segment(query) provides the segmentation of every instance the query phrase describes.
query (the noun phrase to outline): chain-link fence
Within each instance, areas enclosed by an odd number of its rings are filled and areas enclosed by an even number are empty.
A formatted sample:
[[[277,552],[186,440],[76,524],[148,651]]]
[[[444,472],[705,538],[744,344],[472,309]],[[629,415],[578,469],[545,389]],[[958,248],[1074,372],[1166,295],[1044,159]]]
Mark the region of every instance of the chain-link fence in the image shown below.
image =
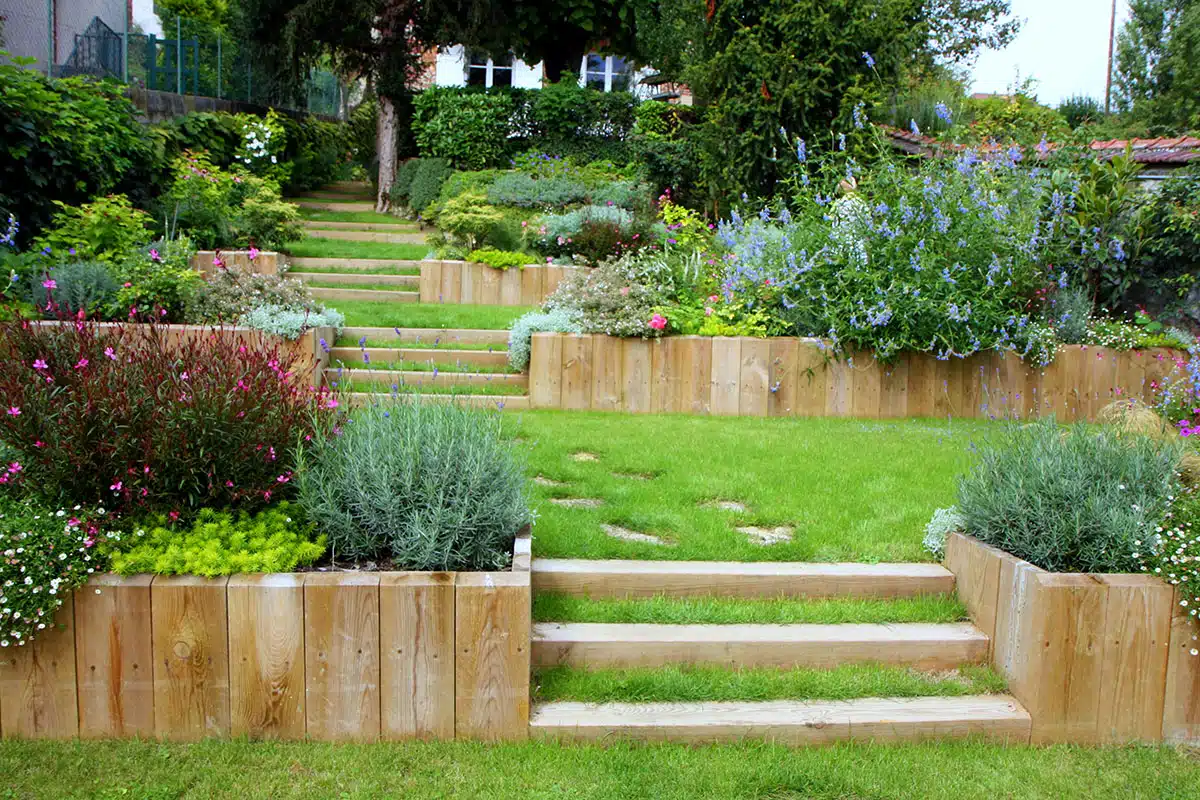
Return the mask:
[[[28,68],[46,71],[56,77],[85,74],[120,80],[142,88],[184,95],[197,95],[341,116],[346,90],[333,73],[314,69],[300,87],[282,83],[252,57],[252,44],[230,38],[216,26],[179,17],[159,19],[161,31],[147,32],[131,22],[131,6],[127,0],[0,0],[0,50],[6,51],[11,59],[33,59]]]

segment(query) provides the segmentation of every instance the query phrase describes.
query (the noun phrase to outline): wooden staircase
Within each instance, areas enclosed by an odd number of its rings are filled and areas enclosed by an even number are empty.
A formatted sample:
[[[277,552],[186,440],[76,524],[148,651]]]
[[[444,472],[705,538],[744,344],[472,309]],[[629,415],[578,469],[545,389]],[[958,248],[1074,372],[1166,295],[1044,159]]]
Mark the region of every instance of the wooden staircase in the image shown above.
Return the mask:
[[[973,737],[1016,742],[1029,741],[1031,717],[1012,696],[999,694],[950,697],[878,697],[836,701],[798,700],[751,702],[543,702],[532,707],[530,736],[564,741],[624,739],[697,743],[757,740],[804,746],[844,741],[911,741]],[[846,664],[876,663],[937,672],[986,662],[990,638],[970,623],[730,625],[624,624],[540,622],[533,626],[531,659],[535,668],[641,669],[677,665],[700,665],[733,669],[768,667],[829,669]],[[831,564],[533,559],[533,590],[602,597],[722,597],[897,598],[954,591],[954,576],[936,564]]]

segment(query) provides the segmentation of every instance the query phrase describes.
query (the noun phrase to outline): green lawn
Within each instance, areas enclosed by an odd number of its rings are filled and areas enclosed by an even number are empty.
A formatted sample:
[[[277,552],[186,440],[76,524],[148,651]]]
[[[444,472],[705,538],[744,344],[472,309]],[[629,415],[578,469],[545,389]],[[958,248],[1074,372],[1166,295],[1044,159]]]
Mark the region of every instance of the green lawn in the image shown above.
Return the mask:
[[[444,359],[435,362],[406,360],[385,360],[376,358],[366,364],[359,355],[351,360],[332,359],[330,367],[344,366],[349,369],[395,370],[425,372],[431,372],[435,369],[439,372],[446,372],[484,374],[513,374],[517,372],[506,365],[485,365],[457,363],[453,360],[453,352],[447,351]]]
[[[955,503],[955,478],[969,465],[971,440],[996,422],[923,420],[871,421],[822,418],[726,418],[673,415],[639,415],[570,411],[525,413],[505,419],[511,434],[523,440],[531,476],[539,475],[566,485],[532,487],[539,517],[534,528],[534,551],[542,557],[771,561],[894,561],[933,560],[921,545],[925,527],[935,509]],[[735,526],[792,527],[793,541],[765,546],[752,544]],[[605,535],[601,522],[660,537],[665,544],[625,541]],[[567,508],[546,502],[552,497],[596,498],[605,502],[599,509]],[[729,511],[712,506],[717,500],[742,503],[746,511]],[[582,452],[595,460],[576,460]]]
[[[360,241],[308,237],[288,244],[284,247],[287,253],[295,257],[418,260],[425,258],[431,249],[426,244],[396,244],[384,242]]]
[[[450,395],[454,394],[465,395],[480,395],[494,397],[502,401],[504,397],[525,395],[528,391],[524,387],[498,383],[479,383],[466,386],[426,385],[415,380],[402,384],[395,384],[397,392],[404,393]],[[339,390],[347,392],[376,393],[385,399],[392,393],[394,383],[385,381],[352,380],[348,378],[340,381],[334,376],[329,376]]]
[[[330,288],[406,292],[416,292],[418,287],[383,283],[349,283],[332,280],[317,279],[315,280],[305,280],[305,285],[315,288]]]
[[[372,211],[362,212],[348,212],[326,211],[304,208],[300,208],[301,218],[309,221],[332,222],[346,222],[392,224],[403,224],[417,227],[415,222],[387,213],[380,213]],[[320,198],[330,202],[337,202],[332,194],[327,198]]]
[[[1200,760],[1179,749],[1134,746],[1114,748],[999,746],[975,741],[900,745],[848,744],[800,749],[769,745],[705,746],[610,744],[602,746],[563,746],[546,743],[491,745],[472,743],[410,743],[354,744],[215,742],[171,744],[148,741],[37,742],[0,741],[0,798],[193,799],[368,798],[517,800],[559,798],[615,800],[967,800],[1086,798],[1090,800],[1180,800],[1200,797]]]
[[[537,592],[533,598],[533,620],[540,621],[603,623],[717,624],[786,624],[901,623],[911,622],[942,623],[956,622],[967,619],[966,607],[953,595],[931,595],[894,599],[852,598],[809,599],[797,598],[654,597],[648,598],[594,599],[549,592]]]
[[[516,318],[532,309],[528,307],[406,303],[398,303],[387,301],[354,300],[350,301],[331,301],[331,305],[346,315],[346,326],[363,327],[440,328],[506,330]]]
[[[330,274],[381,275],[420,275],[420,267],[408,267],[384,266],[370,267],[359,269],[334,266],[323,266],[317,267],[296,265],[292,267],[290,271],[304,273]]]
[[[670,666],[655,668],[590,670],[560,667],[542,670],[535,674],[534,698],[542,701],[615,702],[697,702],[795,700],[845,700],[869,697],[961,696],[1005,692],[1006,684],[1002,677],[986,666],[965,666],[956,671],[930,673],[903,667],[868,664],[855,664],[826,669],[797,668],[789,669],[758,668],[750,669],[698,666]]]
[[[380,348],[402,348],[409,349],[413,348],[444,349],[448,351],[447,357],[451,357],[454,350],[465,350],[494,352],[507,351],[507,343],[486,344],[482,343],[461,343],[438,337],[431,337],[427,340],[417,341],[412,338],[402,339],[398,336],[394,338],[367,338],[364,343],[353,337],[342,336],[337,339],[336,346],[342,347],[361,346]]]

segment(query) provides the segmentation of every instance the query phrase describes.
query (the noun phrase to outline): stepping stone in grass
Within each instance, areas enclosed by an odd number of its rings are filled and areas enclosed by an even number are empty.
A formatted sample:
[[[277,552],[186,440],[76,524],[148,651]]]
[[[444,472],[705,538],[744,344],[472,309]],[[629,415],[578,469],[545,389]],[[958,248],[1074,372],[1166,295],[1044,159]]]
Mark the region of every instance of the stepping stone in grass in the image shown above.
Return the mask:
[[[741,502],[729,500],[714,500],[702,504],[702,506],[729,512],[744,513],[749,511],[748,507]]]
[[[596,498],[551,498],[550,503],[569,508],[584,508],[586,509],[597,508],[603,505],[603,501]]]
[[[533,478],[533,482],[538,485],[550,487],[556,487],[565,486],[566,483],[551,479],[539,474]]]
[[[767,528],[755,526],[744,526],[736,528],[737,531],[747,536],[751,543],[763,546],[767,546],[792,541],[794,529],[789,526],[779,526],[772,528]]]
[[[583,451],[572,454],[572,459],[577,462],[593,462],[598,461],[598,456],[592,453]]]
[[[654,535],[642,533],[611,524],[601,524],[601,528],[607,536],[625,541],[633,542],[646,543],[658,545],[669,545],[664,540]]]
[[[649,473],[612,472],[613,477],[633,480],[646,481],[652,480],[655,476]]]

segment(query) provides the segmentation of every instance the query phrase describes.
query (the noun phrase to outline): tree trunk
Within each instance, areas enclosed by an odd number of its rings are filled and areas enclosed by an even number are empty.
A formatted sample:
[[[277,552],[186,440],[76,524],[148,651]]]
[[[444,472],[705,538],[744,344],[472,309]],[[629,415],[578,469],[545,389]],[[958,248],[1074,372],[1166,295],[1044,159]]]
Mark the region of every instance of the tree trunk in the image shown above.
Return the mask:
[[[377,145],[379,168],[378,177],[378,191],[376,211],[382,213],[388,211],[390,206],[390,191],[393,185],[397,166],[396,161],[397,154],[396,145],[398,133],[397,128],[398,118],[396,108],[392,98],[380,94],[378,98]]]

